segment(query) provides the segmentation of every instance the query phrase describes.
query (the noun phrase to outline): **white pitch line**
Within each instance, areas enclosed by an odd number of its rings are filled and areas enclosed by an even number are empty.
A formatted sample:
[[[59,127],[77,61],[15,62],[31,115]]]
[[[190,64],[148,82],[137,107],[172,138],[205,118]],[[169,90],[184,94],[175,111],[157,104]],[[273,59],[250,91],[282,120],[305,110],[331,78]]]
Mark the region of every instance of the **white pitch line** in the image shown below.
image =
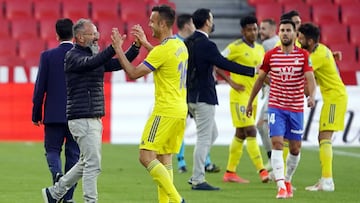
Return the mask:
[[[351,152],[341,151],[337,150],[333,150],[333,154],[346,156],[360,158],[360,154]]]
[[[346,156],[351,157],[360,158],[360,154],[358,153],[349,152],[338,150],[334,150],[333,148],[333,154],[338,155]],[[310,147],[306,147],[307,150],[315,151],[319,151],[319,149],[317,148]]]

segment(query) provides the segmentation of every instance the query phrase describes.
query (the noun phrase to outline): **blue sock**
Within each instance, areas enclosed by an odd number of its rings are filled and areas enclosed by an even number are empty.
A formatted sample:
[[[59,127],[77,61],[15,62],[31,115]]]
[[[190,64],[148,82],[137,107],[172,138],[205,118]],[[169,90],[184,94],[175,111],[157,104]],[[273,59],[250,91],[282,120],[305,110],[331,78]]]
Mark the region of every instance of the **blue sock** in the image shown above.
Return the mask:
[[[211,163],[210,154],[208,154],[205,161],[205,166],[207,166],[211,164],[213,163]]]
[[[185,167],[186,167],[186,163],[184,157],[185,149],[185,145],[183,140],[179,153],[177,154],[178,164],[178,168]]]

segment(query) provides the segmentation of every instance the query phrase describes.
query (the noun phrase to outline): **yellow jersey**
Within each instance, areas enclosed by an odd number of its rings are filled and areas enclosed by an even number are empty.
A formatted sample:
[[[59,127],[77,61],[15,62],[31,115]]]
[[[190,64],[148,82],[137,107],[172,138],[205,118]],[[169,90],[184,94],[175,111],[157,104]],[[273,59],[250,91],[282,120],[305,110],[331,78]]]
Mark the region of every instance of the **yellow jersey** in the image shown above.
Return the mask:
[[[246,66],[255,67],[259,66],[262,62],[265,54],[265,50],[261,44],[255,42],[253,46],[249,45],[241,39],[239,39],[229,44],[223,51],[221,54],[229,60]],[[230,102],[248,101],[250,95],[254,84],[258,76],[250,77],[241,75],[234,73],[230,73],[230,76],[233,81],[246,87],[244,91],[239,92],[231,88],[230,93]],[[256,99],[253,101],[257,101]]]
[[[324,101],[329,100],[335,100],[339,98],[343,98],[344,95],[347,95],[346,88],[339,75],[335,61],[331,50],[323,44],[319,43],[318,45],[310,55],[310,59],[311,59],[315,77],[317,83],[320,87],[320,90]]]
[[[184,43],[180,40],[174,37],[171,37],[166,39],[160,44],[154,47],[148,54],[143,63],[153,71],[155,90],[155,101],[154,108],[152,113],[156,115],[177,118],[186,118],[188,109],[187,110],[186,93],[186,75],[188,59],[188,52]]]

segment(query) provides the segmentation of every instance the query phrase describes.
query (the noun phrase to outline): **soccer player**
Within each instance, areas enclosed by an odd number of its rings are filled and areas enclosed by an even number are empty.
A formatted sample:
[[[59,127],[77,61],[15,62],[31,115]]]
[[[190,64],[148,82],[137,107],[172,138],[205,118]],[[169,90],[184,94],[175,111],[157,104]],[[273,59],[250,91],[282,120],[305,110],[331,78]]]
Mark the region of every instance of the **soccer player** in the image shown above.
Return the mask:
[[[306,190],[313,191],[334,191],[335,189],[332,171],[332,160],[333,156],[332,147],[332,136],[334,131],[343,130],[348,98],[346,88],[337,71],[335,60],[330,49],[319,42],[320,34],[320,29],[315,25],[310,23],[306,23],[300,26],[298,39],[302,47],[303,48],[309,51],[317,84],[319,85],[323,101],[319,124],[319,132],[318,137],[321,168],[321,178],[318,183],[312,186],[306,187]]]
[[[298,47],[294,46],[294,42],[296,33],[294,21],[286,20],[281,20],[279,30],[279,35],[281,42],[281,46],[276,47],[265,54],[264,61],[260,68],[258,78],[253,87],[246,110],[247,115],[251,117],[253,113],[253,102],[262,86],[267,75],[270,74],[271,81],[270,85],[268,113],[269,117],[269,131],[272,143],[272,149],[271,162],[275,179],[277,183],[278,191],[276,198],[291,198],[293,195],[291,180],[300,160],[301,142],[303,131],[304,84],[306,79],[308,86],[309,94],[307,103],[310,108],[314,107],[315,101],[315,81],[308,52]],[[286,173],[284,177],[283,141],[286,137],[289,141],[289,154],[286,160]]]
[[[229,156],[227,165],[227,169],[223,177],[223,181],[228,182],[249,183],[249,181],[240,177],[236,173],[236,168],[239,164],[243,153],[243,146],[246,139],[247,146],[246,148],[251,159],[259,175],[262,182],[268,182],[269,178],[268,171],[264,168],[262,156],[256,139],[255,114],[257,106],[257,97],[253,103],[252,102],[254,112],[252,117],[247,117],[245,110],[252,88],[256,80],[256,77],[249,77],[230,72],[231,79],[236,83],[243,86],[245,90],[239,91],[233,88],[230,89],[230,107],[233,126],[236,128],[234,137],[229,147]],[[263,47],[259,44],[256,41],[258,33],[257,19],[253,16],[246,16],[240,20],[242,38],[230,43],[221,54],[229,60],[237,63],[255,67],[261,65],[265,51]],[[217,69],[217,72],[221,74],[222,70]]]
[[[176,37],[183,41],[195,31],[195,26],[193,23],[191,14],[184,13],[179,15],[178,15],[176,20],[176,24],[179,30],[177,34],[175,34],[175,38]],[[185,158],[185,144],[183,140],[179,153],[177,155],[178,165],[178,169],[179,173],[183,173],[187,172],[187,170]],[[216,173],[220,171],[220,167],[212,163],[210,158],[210,154],[208,154],[208,155],[205,162],[205,171],[211,173]],[[187,128],[191,121],[191,117],[189,113],[188,115],[186,124]]]
[[[185,129],[185,123],[188,110],[186,100],[186,75],[188,55],[187,49],[184,43],[173,36],[172,27],[175,20],[175,12],[171,7],[164,5],[152,7],[149,25],[153,32],[153,36],[159,40],[160,44],[152,49],[142,63],[135,67],[127,60],[121,47],[124,41],[126,36],[121,36],[116,28],[113,29],[113,44],[119,57],[119,61],[130,78],[135,79],[143,76],[151,72],[154,74],[155,94],[155,104],[152,112],[145,126],[141,140],[140,147],[140,162],[147,170],[157,184],[159,203],[165,203],[172,202],[176,203],[185,202],[178,192],[173,183],[172,154],[179,152]],[[142,44],[144,39],[138,39]],[[133,31],[136,37],[136,30]]]
[[[269,91],[269,87],[267,84],[263,86],[262,91],[262,95],[264,99],[264,102],[262,107],[261,108],[260,113],[258,117],[258,121],[256,125],[258,131],[261,137],[263,146],[265,149],[267,153],[268,159],[269,160],[265,166],[266,169],[269,170],[271,169],[271,161],[270,163],[271,155],[271,141],[268,134],[268,103]],[[277,26],[275,21],[272,19],[264,19],[260,24],[260,26],[259,35],[262,42],[263,48],[264,46],[265,51],[267,51],[275,47],[276,43],[279,41],[279,37],[276,33]],[[269,81],[266,82],[269,83]]]

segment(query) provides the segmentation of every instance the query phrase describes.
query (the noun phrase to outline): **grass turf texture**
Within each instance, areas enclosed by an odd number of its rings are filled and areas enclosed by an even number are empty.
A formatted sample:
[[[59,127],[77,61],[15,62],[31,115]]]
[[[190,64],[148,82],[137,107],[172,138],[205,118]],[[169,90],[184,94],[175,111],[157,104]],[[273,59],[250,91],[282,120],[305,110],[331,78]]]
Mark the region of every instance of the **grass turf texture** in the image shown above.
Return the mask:
[[[156,187],[149,175],[138,161],[138,145],[117,145],[103,144],[102,172],[98,180],[99,203],[157,203]],[[1,176],[0,185],[0,203],[42,203],[41,188],[51,185],[51,178],[45,161],[43,143],[0,143],[0,151],[1,163],[0,172]],[[223,173],[226,167],[228,152],[228,146],[214,146],[211,152],[211,160],[222,168],[222,172],[215,174],[207,174],[206,177],[209,183],[221,188],[221,191],[192,191],[187,183],[191,173],[177,174],[177,164],[174,157],[174,181],[180,193],[185,199],[187,203],[231,203],[235,202],[258,203],[264,202],[268,203],[282,201],[275,199],[276,191],[276,186],[274,182],[262,184],[245,150],[238,169],[238,174],[252,182],[248,184],[226,183],[222,182]],[[297,189],[294,193],[294,198],[285,200],[289,202],[314,202],[318,203],[343,202],[350,203],[359,201],[360,148],[334,147],[334,164],[333,171],[335,176],[336,192],[309,192],[304,190],[305,186],[314,184],[320,176],[319,156],[317,147],[311,148],[303,148],[299,167],[293,179],[293,184]],[[193,146],[186,146],[186,160],[191,172]],[[75,195],[75,199],[78,203],[83,202],[81,181],[79,183]]]

